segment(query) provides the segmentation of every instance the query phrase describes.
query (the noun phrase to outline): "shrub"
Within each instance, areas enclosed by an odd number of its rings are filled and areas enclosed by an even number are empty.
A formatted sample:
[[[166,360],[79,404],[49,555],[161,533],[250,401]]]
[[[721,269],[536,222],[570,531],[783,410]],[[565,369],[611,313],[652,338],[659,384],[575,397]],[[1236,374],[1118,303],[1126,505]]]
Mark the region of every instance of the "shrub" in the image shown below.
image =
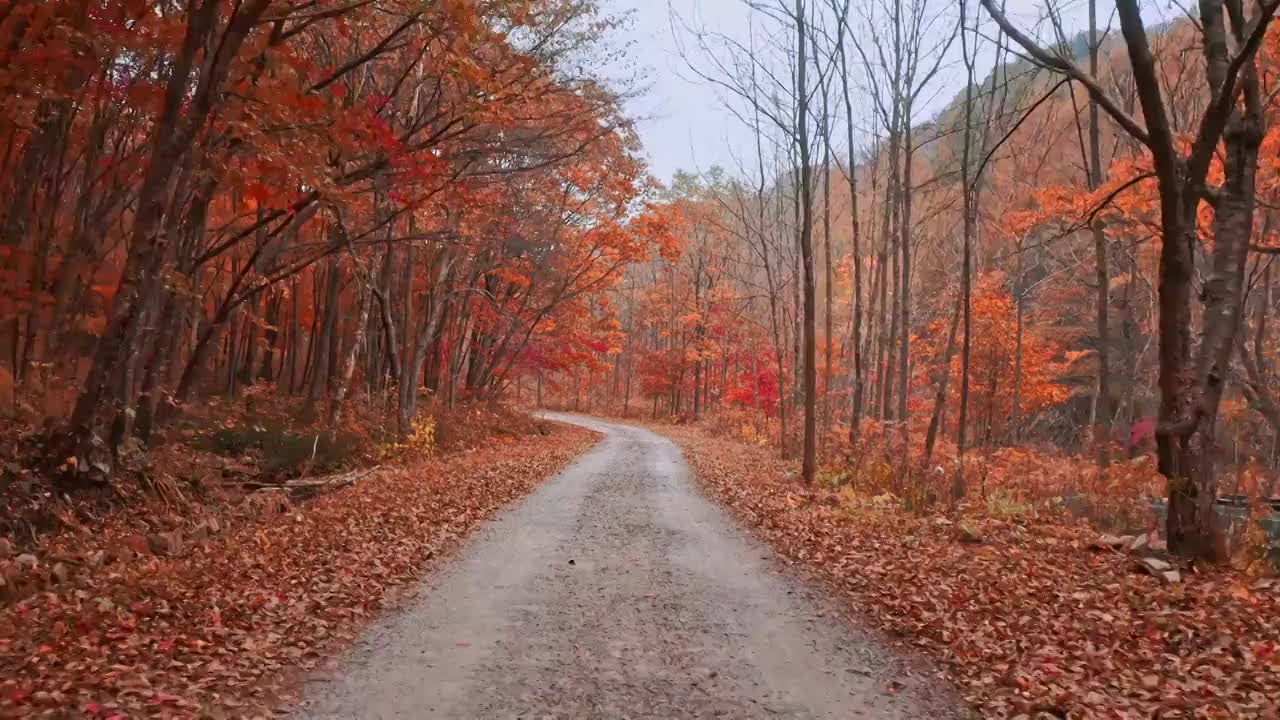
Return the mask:
[[[247,456],[254,458],[261,473],[270,476],[296,476],[304,473],[319,474],[341,471],[362,455],[365,448],[365,438],[352,432],[338,429],[309,432],[297,431],[280,424],[240,423],[200,433],[192,439],[196,447],[229,457],[243,458]]]

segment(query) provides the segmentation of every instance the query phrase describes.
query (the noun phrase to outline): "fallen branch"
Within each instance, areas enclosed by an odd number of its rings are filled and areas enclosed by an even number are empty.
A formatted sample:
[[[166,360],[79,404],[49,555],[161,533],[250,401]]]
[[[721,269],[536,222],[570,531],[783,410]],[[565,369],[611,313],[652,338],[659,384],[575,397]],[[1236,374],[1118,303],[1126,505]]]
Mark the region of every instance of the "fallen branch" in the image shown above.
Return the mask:
[[[284,490],[295,500],[313,496],[352,485],[380,469],[381,465],[336,474],[306,478],[300,478],[282,481],[246,480],[240,484],[247,489],[256,490]]]

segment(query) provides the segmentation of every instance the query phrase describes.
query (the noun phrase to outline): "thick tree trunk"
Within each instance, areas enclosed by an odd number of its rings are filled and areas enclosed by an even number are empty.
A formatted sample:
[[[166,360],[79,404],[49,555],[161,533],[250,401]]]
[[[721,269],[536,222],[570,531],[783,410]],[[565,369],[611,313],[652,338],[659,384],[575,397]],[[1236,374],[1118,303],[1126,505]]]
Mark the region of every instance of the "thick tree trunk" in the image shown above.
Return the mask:
[[[1159,190],[1162,239],[1159,266],[1159,384],[1161,400],[1156,432],[1158,467],[1169,483],[1168,542],[1171,550],[1184,555],[1211,558],[1218,555],[1214,510],[1216,483],[1213,464],[1215,424],[1241,322],[1245,266],[1252,229],[1258,151],[1267,125],[1255,54],[1277,9],[1273,3],[1248,8],[1255,17],[1245,18],[1246,4],[1232,0],[1201,0],[1198,20],[1207,89],[1212,99],[1202,113],[1190,151],[1184,154],[1169,118],[1160,75],[1138,0],[1117,0],[1116,9],[1144,122],[1142,127],[1075,66],[1052,55],[1014,27],[991,0],[982,0],[990,16],[1036,59],[1085,84],[1093,98],[1123,129],[1149,147]],[[1192,287],[1195,274],[1194,250],[1199,244],[1197,217],[1207,191],[1214,195],[1214,238],[1210,274],[1202,289],[1203,312],[1201,338],[1194,363],[1192,359]],[[1204,187],[1215,155],[1222,157],[1223,183],[1218,189]]]
[[[94,436],[109,401],[116,417],[131,410],[123,396],[129,373],[126,367],[139,351],[139,339],[147,322],[147,307],[154,305],[164,283],[163,269],[173,250],[166,233],[160,232],[169,208],[175,175],[194,145],[191,141],[208,121],[214,96],[218,92],[230,66],[230,61],[269,4],[269,0],[252,0],[237,8],[199,77],[198,87],[192,93],[190,84],[197,54],[209,48],[218,26],[217,18],[223,3],[213,0],[206,0],[190,14],[183,43],[170,68],[163,109],[152,139],[150,159],[137,197],[128,257],[88,371],[67,427],[66,442],[51,443],[51,461],[61,464],[69,454],[85,459],[92,449]]]
[[[1188,556],[1220,560],[1223,554],[1214,508],[1217,495],[1217,480],[1215,464],[1217,416],[1242,322],[1246,263],[1252,231],[1258,150],[1263,136],[1259,119],[1247,119],[1235,112],[1224,135],[1224,183],[1216,204],[1213,226],[1215,242],[1210,275],[1201,292],[1204,304],[1203,332],[1194,365],[1190,364],[1190,271],[1189,246],[1166,266],[1162,252],[1161,317],[1161,386],[1169,397],[1161,406],[1162,431],[1156,435],[1160,470],[1169,480],[1170,492],[1167,531],[1170,550]],[[1168,349],[1163,342],[1166,280],[1175,281],[1169,289],[1172,321],[1186,316]],[[1195,228],[1191,212],[1180,218],[1186,228]],[[1172,306],[1174,299],[1180,303],[1176,311]]]

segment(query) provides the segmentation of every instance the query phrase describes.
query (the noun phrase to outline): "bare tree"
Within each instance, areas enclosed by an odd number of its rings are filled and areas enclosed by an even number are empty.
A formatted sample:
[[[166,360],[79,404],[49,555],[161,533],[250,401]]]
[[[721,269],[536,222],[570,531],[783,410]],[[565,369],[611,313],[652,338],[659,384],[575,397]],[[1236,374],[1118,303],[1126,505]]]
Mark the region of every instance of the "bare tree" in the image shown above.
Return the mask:
[[[959,466],[956,472],[952,490],[953,498],[957,500],[965,494],[964,457],[966,449],[970,386],[970,366],[972,347],[972,251],[975,228],[974,184],[972,180],[971,161],[973,146],[973,88],[975,76],[974,48],[970,46],[966,24],[967,0],[960,0],[960,34],[963,60],[966,70],[966,82],[963,117],[961,173],[963,239],[961,277],[963,332],[961,356],[961,386],[957,441]],[[977,34],[977,24],[975,19],[975,42]]]
[[[858,439],[863,410],[864,375],[862,345],[863,299],[862,255],[857,176],[858,171],[854,137],[854,114],[849,82],[849,69],[845,43],[848,24],[849,0],[837,4],[836,0],[831,0],[832,11],[838,16],[836,51],[844,110],[848,159],[846,177],[850,193],[851,261],[853,274],[851,347],[852,369],[849,439],[851,446]]]
[[[816,470],[816,295],[812,241],[812,182],[808,122],[809,108],[808,61],[807,52],[808,44],[807,13],[804,0],[795,0],[794,22],[797,41],[795,134],[799,165],[800,224],[799,237],[803,284],[803,376],[804,422],[802,460],[802,479],[807,485],[813,482]]]

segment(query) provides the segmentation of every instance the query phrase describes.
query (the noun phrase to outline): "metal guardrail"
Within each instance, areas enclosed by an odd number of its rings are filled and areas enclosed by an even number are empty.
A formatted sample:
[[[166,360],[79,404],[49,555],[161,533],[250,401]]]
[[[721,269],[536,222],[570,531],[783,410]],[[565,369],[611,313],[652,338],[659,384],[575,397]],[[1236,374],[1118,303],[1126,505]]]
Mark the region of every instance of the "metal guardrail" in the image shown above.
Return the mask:
[[[1269,556],[1280,562],[1280,498],[1273,498],[1259,501],[1248,496],[1238,495],[1228,495],[1217,498],[1216,509],[1219,516],[1225,523],[1227,532],[1237,532],[1250,521],[1252,509],[1255,502],[1263,503],[1269,506],[1270,512],[1259,519],[1259,523],[1266,534]],[[1093,516],[1096,521],[1097,508],[1085,498],[1081,496],[1068,496],[1063,499],[1065,507],[1071,512],[1079,516]],[[1167,498],[1149,498],[1149,507],[1163,521],[1167,516]]]
[[[1229,532],[1234,531],[1251,520],[1251,513],[1254,502],[1264,503],[1270,506],[1270,513],[1261,517],[1258,522],[1268,537],[1268,554],[1274,557],[1280,557],[1280,498],[1256,501],[1247,496],[1230,495],[1217,498],[1215,505],[1219,518],[1225,521]],[[1162,519],[1167,516],[1167,498],[1156,498],[1151,500],[1151,507]]]

